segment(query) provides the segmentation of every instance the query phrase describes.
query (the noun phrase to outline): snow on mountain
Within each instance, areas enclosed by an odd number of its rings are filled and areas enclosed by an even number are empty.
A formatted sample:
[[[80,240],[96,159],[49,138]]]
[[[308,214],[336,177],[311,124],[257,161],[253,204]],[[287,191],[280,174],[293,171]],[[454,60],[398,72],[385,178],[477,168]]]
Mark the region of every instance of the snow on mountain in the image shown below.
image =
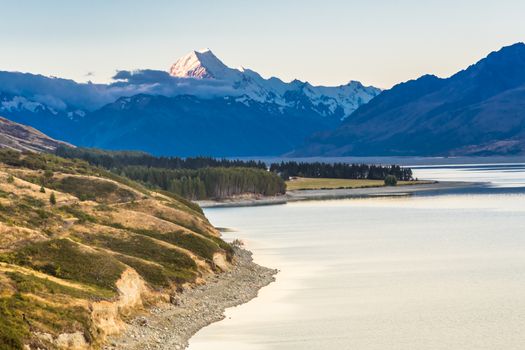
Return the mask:
[[[0,92],[0,111],[5,114],[16,113],[21,113],[46,114],[52,116],[65,116],[70,119],[81,118],[85,116],[86,112],[80,109],[72,109],[58,110],[50,106],[38,101],[36,101],[24,96],[14,95]]]
[[[336,87],[316,86],[297,80],[288,83],[274,77],[266,79],[253,70],[243,68],[237,69],[228,67],[208,49],[199,51],[193,51],[177,60],[168,72],[155,70],[119,71],[114,78],[114,82],[107,84],[80,83],[70,80],[26,73],[0,71],[0,110],[9,114],[27,112],[50,116],[63,114],[65,118],[81,118],[85,112],[92,112],[122,97],[129,97],[140,94],[159,95],[169,97],[188,95],[206,99],[221,97],[233,98],[249,107],[252,102],[272,104],[283,110],[290,107],[301,110],[310,110],[320,115],[344,119],[360,106],[379,94],[380,90],[374,87],[366,87],[357,81]]]
[[[238,71],[228,67],[215,56],[210,49],[204,49],[206,50],[193,51],[177,60],[175,64],[171,66],[170,73],[172,76],[184,78],[197,78],[201,79],[205,78],[212,79],[228,80],[237,78]]]
[[[343,120],[361,105],[369,101],[380,93],[380,89],[373,87],[365,87],[360,82],[352,81],[345,85],[333,87],[321,86],[314,86],[306,82],[295,80],[289,83],[284,82],[278,78],[273,77],[266,79],[253,70],[243,68],[239,69],[230,68],[214,55],[211,50],[193,51],[177,60],[170,70],[170,76],[178,78],[185,78],[209,80],[216,80],[225,82],[238,92],[237,101],[249,105],[250,101],[274,103],[283,107],[310,108],[325,116],[338,114]]]
[[[0,96],[0,111],[5,111],[9,112],[18,111],[28,111],[34,113],[39,111],[48,109],[52,114],[57,114],[52,108],[48,107],[43,104],[39,102],[32,101],[22,96],[14,96],[10,97],[4,96]]]

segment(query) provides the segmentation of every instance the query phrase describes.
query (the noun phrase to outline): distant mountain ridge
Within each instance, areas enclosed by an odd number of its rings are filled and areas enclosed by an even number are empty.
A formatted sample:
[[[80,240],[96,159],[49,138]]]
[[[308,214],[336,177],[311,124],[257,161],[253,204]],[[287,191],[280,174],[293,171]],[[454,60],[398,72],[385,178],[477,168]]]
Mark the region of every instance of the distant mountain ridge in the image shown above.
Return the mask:
[[[363,86],[360,82],[352,81],[346,85],[332,87],[316,86],[297,80],[287,83],[277,78],[265,79],[253,70],[229,68],[209,50],[192,52],[176,61],[169,72],[151,70],[119,71],[111,84],[77,83],[71,80],[14,72],[0,72],[0,113],[14,121],[33,126],[53,137],[79,145],[118,149],[122,147],[170,155],[218,155],[223,156],[278,155],[298,146],[312,133],[335,128],[356,109],[380,93],[379,88]],[[147,101],[147,109],[142,102]]]
[[[287,107],[301,106],[302,100],[307,100],[320,114],[327,116],[337,114],[343,119],[348,116],[360,106],[379,94],[381,90],[374,87],[366,87],[356,81],[351,81],[347,84],[333,87],[319,86],[313,86],[307,82],[297,80],[287,83],[275,77],[266,79],[254,71],[246,68],[234,69],[227,66],[215,56],[211,50],[206,49],[199,51],[193,51],[177,60],[170,70],[170,75],[174,77],[183,78],[209,79],[227,82],[239,96],[238,101],[246,102],[247,101],[268,102]]]
[[[489,54],[486,58],[448,78],[444,79],[429,75],[397,85],[391,89],[383,92],[369,103],[360,107],[335,130],[317,134],[310,138],[308,142],[293,153],[295,155],[365,156],[413,155],[438,156],[455,155],[505,155],[525,153],[525,44],[519,43]]]
[[[170,97],[146,95],[138,95],[130,97],[124,97],[90,114],[78,124],[78,130],[82,132],[77,137],[80,145],[108,149],[142,150],[157,155],[180,155],[243,156],[250,155],[283,154],[303,142],[305,138],[317,131],[335,128],[339,123],[338,119],[321,117],[315,112],[307,108],[299,110],[280,106],[275,104],[251,101],[249,105],[238,101],[234,97],[226,98],[202,99],[189,95]]]

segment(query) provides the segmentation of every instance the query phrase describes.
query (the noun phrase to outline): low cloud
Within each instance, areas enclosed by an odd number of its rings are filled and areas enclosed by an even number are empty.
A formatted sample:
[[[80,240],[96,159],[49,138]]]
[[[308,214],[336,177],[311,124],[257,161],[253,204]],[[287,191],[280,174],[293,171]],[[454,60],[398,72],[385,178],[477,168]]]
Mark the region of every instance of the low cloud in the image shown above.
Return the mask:
[[[168,96],[168,97],[185,94],[195,95],[204,98],[208,98],[229,95],[235,95],[240,92],[234,89],[228,82],[218,80],[208,79],[179,78],[170,76],[167,72],[154,70],[140,70],[136,71],[118,71],[113,78],[116,82],[110,85],[110,88],[118,88],[135,89],[140,92]]]
[[[78,83],[72,80],[15,72],[0,72],[0,92],[22,96],[48,105],[58,110],[63,110],[69,107],[91,110],[97,109],[122,97],[127,97],[139,94],[163,95],[169,97],[188,94],[204,98],[239,95],[239,91],[234,89],[229,83],[223,81],[207,79],[179,78],[170,76],[167,72],[154,70],[139,70],[137,71],[118,71],[113,78],[115,82],[108,84]]]

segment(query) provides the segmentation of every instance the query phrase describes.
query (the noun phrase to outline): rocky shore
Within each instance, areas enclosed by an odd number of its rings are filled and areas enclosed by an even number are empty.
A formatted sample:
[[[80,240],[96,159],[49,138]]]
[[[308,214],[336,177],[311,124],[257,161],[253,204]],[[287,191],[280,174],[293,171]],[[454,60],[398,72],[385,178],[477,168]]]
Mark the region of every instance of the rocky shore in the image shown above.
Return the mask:
[[[208,279],[206,284],[186,289],[172,298],[171,303],[166,303],[152,308],[143,316],[138,317],[131,321],[125,333],[109,340],[106,350],[129,350],[168,349],[172,350],[185,349],[188,345],[188,340],[200,329],[210,324],[224,319],[224,309],[245,303],[256,297],[260,289],[274,281],[277,270],[271,269],[257,265],[253,262],[251,252],[236,247],[236,258],[233,268],[229,271]]]

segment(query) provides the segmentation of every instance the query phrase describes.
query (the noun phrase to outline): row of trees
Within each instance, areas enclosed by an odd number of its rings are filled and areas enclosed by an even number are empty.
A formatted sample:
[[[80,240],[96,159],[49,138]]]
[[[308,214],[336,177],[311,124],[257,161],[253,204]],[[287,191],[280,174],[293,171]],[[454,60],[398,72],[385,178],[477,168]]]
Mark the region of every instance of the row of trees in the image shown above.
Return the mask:
[[[110,151],[88,148],[75,148],[64,146],[59,146],[55,152],[56,155],[65,158],[73,158],[82,159],[93,165],[109,169],[121,168],[127,166],[139,166],[170,169],[197,169],[209,167],[221,167],[225,168],[234,167],[243,167],[263,169],[268,168],[264,162],[249,160],[250,161],[237,160],[219,159],[208,157],[191,157],[187,158],[173,157],[157,157],[144,152],[128,151]]]
[[[255,168],[236,167],[228,168],[219,167],[196,169],[175,169],[155,168],[139,166],[129,166],[119,169],[119,174],[139,182],[166,190],[190,199],[204,199],[211,198],[220,199],[242,194],[249,193],[257,195],[272,196],[285,193],[286,186],[282,178],[271,172]]]
[[[338,163],[328,163],[316,162],[312,163],[289,161],[291,162],[284,162],[271,164],[270,170],[278,174],[285,180],[291,177],[328,178],[363,179],[376,179],[383,180],[389,175],[395,176],[398,180],[407,181],[413,179],[412,170],[408,168],[401,167],[397,165],[384,166],[380,165],[358,164]]]
[[[384,180],[388,175],[403,181],[412,180],[412,170],[395,165],[385,166],[380,165],[315,162],[311,163],[290,161],[270,164],[269,171],[265,162],[221,159],[206,157],[185,158],[175,157],[156,157],[143,152],[119,151],[109,151],[85,148],[73,148],[62,146],[56,150],[56,154],[62,157],[82,159],[93,165],[98,166],[153,187],[157,187],[177,194],[189,199],[201,199],[212,198],[221,199],[245,193],[249,193],[270,196],[286,193],[286,186],[284,181],[292,177],[362,179],[375,179]]]

